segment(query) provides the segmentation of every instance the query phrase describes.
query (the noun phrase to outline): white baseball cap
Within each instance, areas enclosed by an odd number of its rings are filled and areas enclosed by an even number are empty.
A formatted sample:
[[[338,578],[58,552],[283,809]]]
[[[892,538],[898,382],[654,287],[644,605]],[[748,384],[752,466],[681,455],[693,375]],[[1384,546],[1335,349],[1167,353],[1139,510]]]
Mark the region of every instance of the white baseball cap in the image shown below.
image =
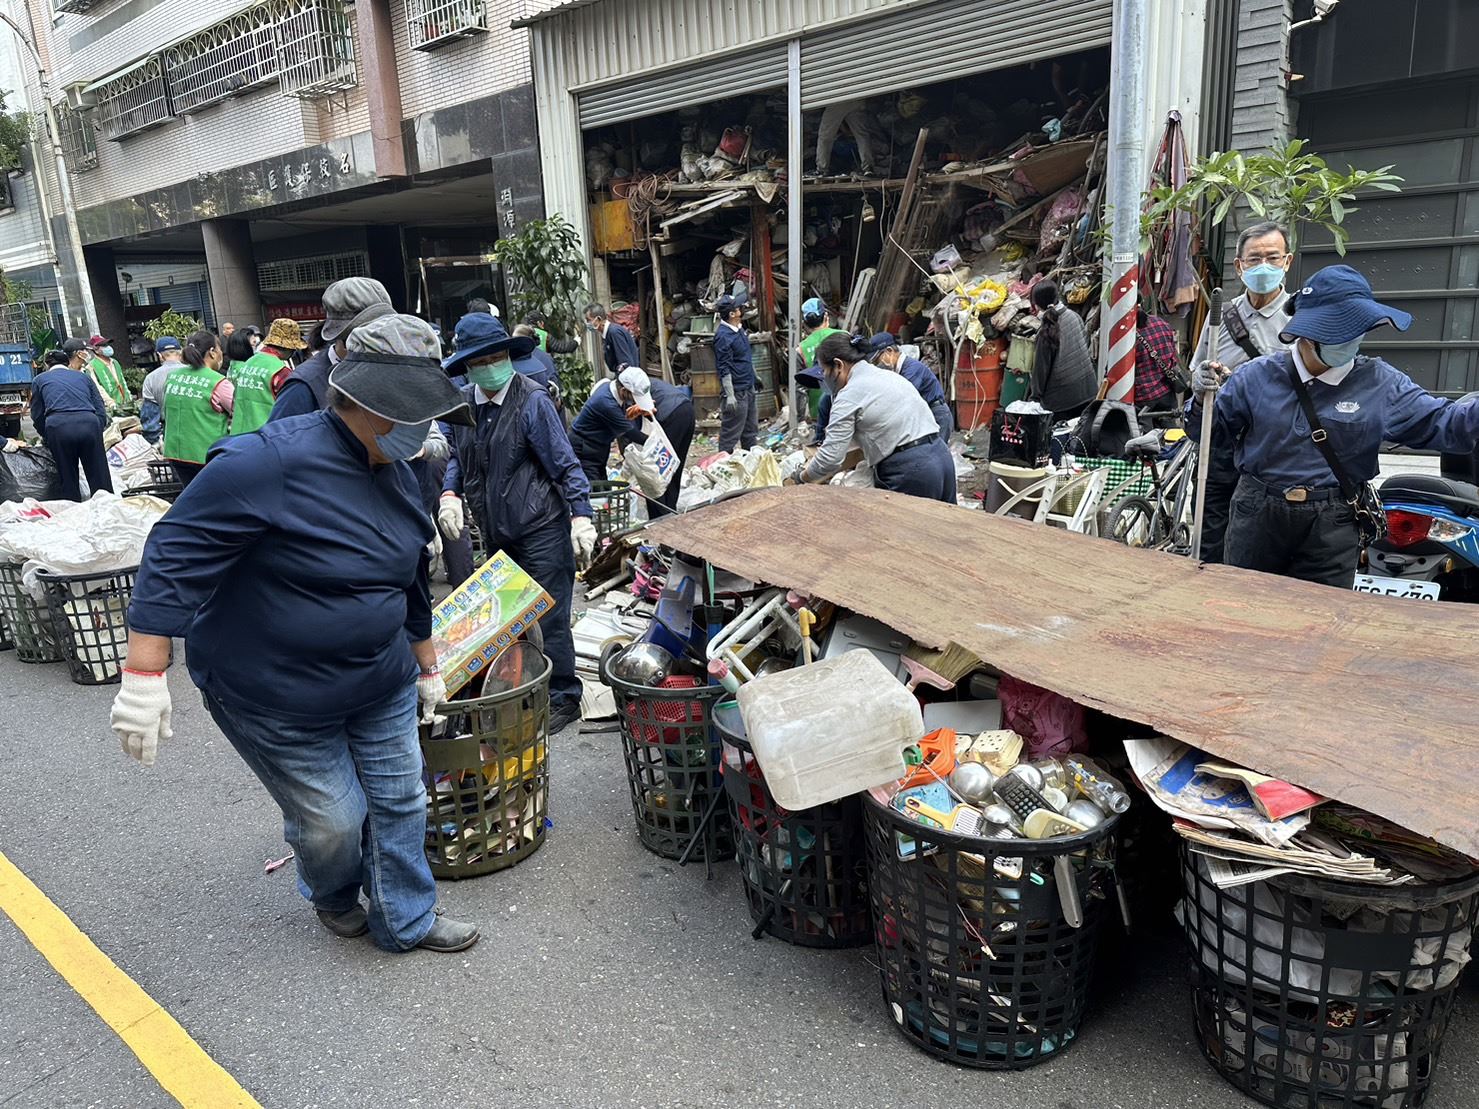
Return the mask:
[[[618,385],[632,393],[634,398],[633,405],[650,413],[655,413],[655,404],[652,396],[651,383],[646,372],[637,367],[626,366],[621,369],[616,377]]]

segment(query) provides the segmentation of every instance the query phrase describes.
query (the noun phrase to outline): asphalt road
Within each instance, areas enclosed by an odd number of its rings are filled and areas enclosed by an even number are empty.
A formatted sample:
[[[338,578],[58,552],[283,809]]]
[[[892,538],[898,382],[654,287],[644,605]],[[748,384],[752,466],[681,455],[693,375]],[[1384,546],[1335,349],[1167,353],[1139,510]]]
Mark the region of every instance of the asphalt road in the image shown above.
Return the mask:
[[[0,653],[0,783],[0,848],[265,1107],[413,1106],[672,1107],[735,1106],[1093,1109],[1230,1109],[1252,1105],[1209,1070],[1192,1039],[1182,951],[1171,928],[1152,929],[1109,968],[1076,1044],[1060,1058],[1018,1075],[966,1070],[928,1058],[897,1034],[883,1002],[871,951],[819,952],[752,938],[735,865],[706,882],[701,865],[681,869],[646,852],[635,839],[616,735],[565,732],[552,743],[552,832],[542,850],[509,872],[441,887],[448,911],[483,922],[484,940],[464,955],[385,955],[365,940],[339,941],[318,926],[287,870],[264,876],[263,861],[285,854],[276,810],[212,724],[178,663],[172,673],[175,735],[151,770],[125,759],[106,725],[112,690],[73,686],[61,665],[23,665]],[[0,914],[0,1107],[137,1109],[174,1104],[122,1043]],[[1430,1107],[1479,1107],[1479,987],[1470,976]]]

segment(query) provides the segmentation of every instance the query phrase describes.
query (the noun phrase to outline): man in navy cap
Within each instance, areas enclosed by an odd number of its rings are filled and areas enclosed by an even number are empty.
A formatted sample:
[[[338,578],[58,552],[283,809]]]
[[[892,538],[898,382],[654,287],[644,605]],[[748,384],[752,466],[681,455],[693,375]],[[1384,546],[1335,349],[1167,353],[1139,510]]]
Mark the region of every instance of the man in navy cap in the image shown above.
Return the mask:
[[[451,540],[461,535],[466,525],[464,497],[490,551],[502,550],[548,592],[556,604],[541,628],[552,667],[550,732],[556,732],[579,717],[581,692],[570,620],[576,569],[590,560],[596,540],[589,485],[549,393],[533,376],[516,372],[514,353],[528,354],[535,340],[512,338],[495,317],[474,312],[458,324],[456,352],[442,363],[447,374],[467,376],[463,394],[475,413],[474,427],[446,427],[452,450],[437,516],[441,532]],[[462,326],[473,318],[480,336],[474,341],[471,328]]]
[[[755,389],[756,383],[751,344],[741,321],[745,300],[725,294],[716,300],[715,309],[718,320],[714,341],[715,360],[723,395],[719,448],[720,452],[732,452],[737,445],[745,449],[753,447],[758,439],[758,403]]]
[[[1358,565],[1360,541],[1350,492],[1377,476],[1380,445],[1385,439],[1415,448],[1467,453],[1479,440],[1479,401],[1454,403],[1431,395],[1382,359],[1358,355],[1365,334],[1388,323],[1404,332],[1412,322],[1410,314],[1375,301],[1367,279],[1350,267],[1338,264],[1315,273],[1294,296],[1293,316],[1280,336],[1290,349],[1251,360],[1230,374],[1219,362],[1202,362],[1193,373],[1194,397],[1187,426],[1194,437],[1200,434],[1200,406],[1208,394],[1215,395],[1214,428],[1233,443],[1239,479],[1232,503],[1225,554],[1227,564],[1350,589]],[[1322,440],[1330,446],[1343,475],[1337,476],[1322,450]],[[1306,416],[1305,396],[1313,408],[1317,429]]]
[[[917,358],[905,357],[895,336],[887,332],[874,334],[870,342],[873,353],[872,362],[881,368],[897,372],[912,384],[929,407],[939,427],[941,440],[948,443],[954,428],[953,417],[947,403],[942,385],[932,370]]]

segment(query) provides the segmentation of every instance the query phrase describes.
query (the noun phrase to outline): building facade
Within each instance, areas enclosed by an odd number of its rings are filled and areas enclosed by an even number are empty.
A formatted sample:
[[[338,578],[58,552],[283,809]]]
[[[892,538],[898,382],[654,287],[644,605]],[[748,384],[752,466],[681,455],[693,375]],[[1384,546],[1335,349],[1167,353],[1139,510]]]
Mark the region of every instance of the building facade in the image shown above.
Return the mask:
[[[25,0],[50,72],[88,277],[104,334],[131,334],[133,351],[147,361],[140,324],[167,304],[213,325],[263,323],[279,314],[312,321],[323,287],[341,277],[362,274],[382,279],[399,305],[445,320],[459,314],[466,295],[494,291],[492,267],[466,264],[487,254],[500,233],[543,214],[527,37],[509,25],[523,10],[518,0],[203,0]],[[439,261],[456,258],[465,264],[453,271]]]

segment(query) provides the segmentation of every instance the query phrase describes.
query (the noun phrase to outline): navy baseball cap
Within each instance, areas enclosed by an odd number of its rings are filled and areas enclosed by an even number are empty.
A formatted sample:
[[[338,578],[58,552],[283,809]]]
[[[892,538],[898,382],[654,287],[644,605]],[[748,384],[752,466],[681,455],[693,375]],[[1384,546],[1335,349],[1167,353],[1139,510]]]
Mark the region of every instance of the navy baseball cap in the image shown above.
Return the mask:
[[[893,334],[886,332],[880,332],[874,334],[869,341],[870,353],[877,354],[885,350],[899,346],[899,341]]]
[[[155,352],[160,354],[171,351],[182,351],[182,343],[180,339],[172,336],[163,336],[156,340],[155,345]]]
[[[1333,265],[1322,269],[1312,275],[1294,295],[1292,307],[1294,315],[1279,336],[1284,341],[1305,338],[1315,342],[1336,344],[1348,342],[1384,324],[1389,324],[1401,331],[1406,331],[1412,323],[1411,314],[1375,301],[1369,281],[1360,273],[1347,265]]]
[[[715,309],[716,313],[723,315],[737,308],[742,308],[748,304],[748,296],[742,295],[737,297],[729,294],[723,294],[715,301]]]

